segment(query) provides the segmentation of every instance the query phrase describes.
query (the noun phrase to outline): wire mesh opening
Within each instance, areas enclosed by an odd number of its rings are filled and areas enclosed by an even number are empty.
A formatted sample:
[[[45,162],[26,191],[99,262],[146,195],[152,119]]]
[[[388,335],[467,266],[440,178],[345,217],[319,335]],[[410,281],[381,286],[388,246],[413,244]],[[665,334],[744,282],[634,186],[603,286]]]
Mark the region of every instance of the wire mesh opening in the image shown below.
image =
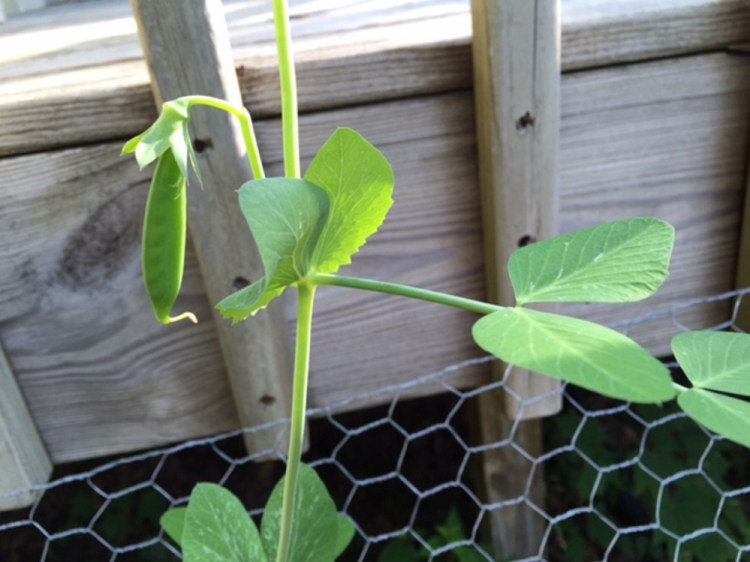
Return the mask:
[[[491,519],[505,510],[522,510],[542,531],[538,549],[501,559],[566,561],[750,561],[750,452],[706,430],[685,416],[674,403],[662,406],[631,405],[607,399],[572,386],[563,386],[564,408],[561,414],[544,421],[544,452],[532,455],[517,439],[521,422],[516,420],[500,440],[490,443],[479,442],[471,422],[480,395],[505,391],[503,380],[473,390],[455,388],[448,376],[471,365],[492,361],[492,357],[477,357],[411,381],[310,412],[313,447],[304,459],[318,470],[340,509],[354,520],[358,535],[340,560],[384,562],[497,560],[489,533]],[[179,551],[159,528],[158,518],[169,507],[186,503],[193,485],[201,480],[222,483],[240,497],[252,514],[258,518],[274,483],[283,475],[283,460],[258,463],[268,452],[247,456],[239,430],[101,464],[77,463],[61,468],[55,481],[35,489],[39,497],[33,507],[0,515],[0,560],[10,562],[90,560],[127,562],[180,560]],[[517,456],[528,484],[522,494],[491,503],[484,499],[480,476],[483,454],[501,447]],[[623,329],[670,317],[676,333],[693,327],[680,322],[682,312],[709,303],[724,302],[733,310],[730,320],[710,329],[739,330],[735,321],[746,290],[687,302],[615,326]],[[425,384],[443,391],[429,398],[407,398]],[[245,430],[283,433],[287,420]],[[357,411],[357,404],[371,403],[376,398],[386,405]],[[668,363],[677,378],[676,364]]]

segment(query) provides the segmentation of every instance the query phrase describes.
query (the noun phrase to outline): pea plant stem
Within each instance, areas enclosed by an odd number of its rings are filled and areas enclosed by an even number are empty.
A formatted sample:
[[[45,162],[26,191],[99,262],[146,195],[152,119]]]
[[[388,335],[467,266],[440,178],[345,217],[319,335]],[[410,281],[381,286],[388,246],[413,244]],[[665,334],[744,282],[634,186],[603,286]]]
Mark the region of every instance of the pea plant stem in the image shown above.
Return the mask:
[[[284,484],[279,539],[276,562],[286,562],[288,559],[294,523],[293,518],[298,476],[305,430],[305,420],[308,386],[312,320],[315,289],[313,284],[301,283],[298,287],[298,306],[292,405],[289,444]]]
[[[345,287],[412,298],[462,309],[482,314],[489,314],[503,308],[499,306],[472,299],[450,295],[434,291],[392,283],[362,278],[357,278],[328,274],[317,273],[310,277],[309,281],[316,285],[325,285]]]
[[[210,107],[227,112],[237,118],[240,124],[242,136],[247,151],[249,164],[252,172],[255,179],[263,179],[265,175],[258,145],[251,117],[247,109],[243,107],[238,107],[223,100],[207,96],[200,96],[194,95],[181,98],[188,101],[190,106],[199,105]]]
[[[291,35],[287,0],[274,0],[274,17],[277,49],[278,51],[282,109],[283,144],[285,176],[289,178],[299,178],[301,174],[299,147],[298,109],[296,80],[294,64],[291,48]]]

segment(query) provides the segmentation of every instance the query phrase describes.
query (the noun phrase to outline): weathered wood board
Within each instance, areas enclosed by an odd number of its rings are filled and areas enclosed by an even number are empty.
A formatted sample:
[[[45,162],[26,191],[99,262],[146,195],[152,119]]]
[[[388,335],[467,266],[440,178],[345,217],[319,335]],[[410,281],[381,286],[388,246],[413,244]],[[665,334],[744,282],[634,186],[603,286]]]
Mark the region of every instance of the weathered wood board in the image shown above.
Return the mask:
[[[39,13],[23,15],[4,23],[0,38],[0,156],[123,138],[142,130],[155,116],[146,67],[136,38],[135,24],[125,0],[106,1],[51,8]],[[291,1],[301,110],[310,111],[471,87],[471,28],[469,0],[339,0],[323,4]],[[667,56],[699,53],[750,40],[750,4],[744,0],[671,0],[633,5],[632,0],[566,0],[562,6],[562,70],[571,70]],[[224,3],[245,102],[256,116],[276,115],[279,111],[270,8],[267,0],[229,0]]]
[[[32,504],[39,495],[29,489],[46,483],[52,471],[52,464],[21,393],[4,351],[0,347],[0,458],[4,464],[0,473],[0,511],[22,508]]]
[[[264,270],[259,254],[239,241],[233,233],[247,227],[237,204],[236,190],[251,174],[243,138],[235,119],[225,113],[204,109],[191,112],[190,127],[192,136],[223,149],[200,151],[201,176],[213,191],[193,190],[189,202],[190,232],[208,298],[212,303],[221,300],[237,278],[256,279],[263,276]],[[172,99],[197,92],[241,106],[242,101],[227,30],[220,0],[163,0],[158,3],[132,0],[131,4],[138,23],[140,38],[146,52],[154,97],[158,106]],[[214,311],[217,333],[239,420],[242,426],[256,426],[289,416],[292,402],[291,380],[275,374],[293,371],[292,353],[286,332],[283,311],[276,309],[257,316],[254,322],[236,326],[221,321],[221,313]],[[247,433],[244,437],[247,450],[252,453],[268,451],[281,455],[289,438],[265,433]],[[254,350],[252,359],[247,352],[248,348]]]
[[[192,253],[187,265],[184,300],[204,320],[197,326],[161,326],[152,320],[139,272],[139,231],[148,178],[132,161],[118,158],[119,142],[0,160],[0,336],[52,457],[56,462],[147,447],[229,429],[237,424],[209,309]],[[658,307],[732,288],[746,167],[750,59],[717,53],[564,75],[562,84],[561,221],[563,231],[633,215],[654,214],[673,222],[679,230],[671,277],[661,296],[640,305],[617,307],[581,306],[577,312],[609,323],[647,313]],[[352,273],[424,286],[472,297],[484,296],[472,96],[468,91],[310,114],[302,119],[302,152],[308,160],[336,125],[354,126],[381,148],[394,163],[397,180],[396,202],[391,217],[351,268]],[[393,297],[321,288],[315,320],[311,406],[318,406],[409,379],[482,354],[470,341],[469,328],[475,316],[422,303],[405,303]],[[269,174],[279,173],[280,127],[275,119],[257,124]],[[669,318],[649,323],[646,334],[635,325],[632,334],[661,354],[675,329]],[[715,306],[688,312],[679,319],[696,329],[726,319],[727,310]],[[456,373],[454,383],[467,386],[485,380],[485,370],[477,368]]]

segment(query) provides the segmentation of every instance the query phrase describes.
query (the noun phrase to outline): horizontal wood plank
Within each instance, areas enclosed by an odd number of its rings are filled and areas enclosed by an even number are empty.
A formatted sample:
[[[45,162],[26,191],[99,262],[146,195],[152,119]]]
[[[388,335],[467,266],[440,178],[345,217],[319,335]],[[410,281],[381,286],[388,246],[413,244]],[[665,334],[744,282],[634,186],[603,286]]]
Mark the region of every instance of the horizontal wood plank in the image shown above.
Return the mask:
[[[139,232],[148,179],[131,160],[118,158],[119,144],[105,144],[0,160],[0,268],[0,336],[52,457],[56,462],[147,447],[229,429],[237,424],[204,291],[192,252],[187,264],[184,303],[206,320],[195,326],[159,326],[151,317],[139,272]],[[745,177],[750,59],[719,54],[570,74],[562,81],[561,222],[564,231],[630,215],[656,215],[676,224],[678,235],[671,278],[659,296],[636,306],[579,306],[574,312],[609,323],[637,317],[659,308],[732,288]],[[348,273],[418,285],[476,298],[484,297],[472,95],[457,93],[309,114],[302,119],[303,155],[307,161],[337,125],[355,127],[384,151],[394,164],[397,181],[394,212],[351,267]],[[311,405],[318,406],[379,389],[481,355],[470,339],[471,314],[384,296],[323,287],[315,315]],[[632,326],[631,334],[661,354],[677,328],[666,318]],[[268,119],[257,127],[269,174],[280,173],[280,123]],[[727,307],[713,305],[684,311],[678,320],[693,328],[706,327],[728,318]],[[451,379],[457,385],[473,385],[487,379],[484,368],[460,371]],[[294,303],[286,301],[288,319]]]
[[[141,131],[156,116],[144,63],[127,1],[112,0],[54,8],[20,16],[4,23],[0,41],[0,156],[121,139]],[[469,0],[338,0],[332,3],[307,3],[299,0],[292,5],[301,110],[310,111],[471,88],[471,28]],[[731,44],[750,41],[750,4],[742,0],[671,0],[634,7],[630,0],[566,0],[562,12],[562,69],[573,70],[645,59],[722,49]],[[273,116],[280,112],[270,10],[265,0],[231,0],[224,3],[245,102],[257,118]]]

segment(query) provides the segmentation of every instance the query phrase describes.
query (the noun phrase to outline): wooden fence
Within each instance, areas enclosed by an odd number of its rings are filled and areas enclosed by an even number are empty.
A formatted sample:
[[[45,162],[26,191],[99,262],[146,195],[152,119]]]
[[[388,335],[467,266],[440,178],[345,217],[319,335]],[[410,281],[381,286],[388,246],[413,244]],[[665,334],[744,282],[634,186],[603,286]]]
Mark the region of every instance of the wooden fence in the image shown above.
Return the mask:
[[[0,25],[0,339],[10,366],[1,380],[3,388],[19,386],[51,459],[60,462],[150,447],[238,427],[238,420],[204,280],[191,247],[182,300],[201,320],[199,325],[160,326],[153,320],[140,279],[139,236],[148,178],[131,160],[118,158],[123,140],[145,129],[157,113],[130,6],[119,0],[56,7],[11,18]],[[557,221],[561,232],[628,216],[655,215],[676,225],[677,237],[671,276],[658,296],[635,306],[576,306],[571,312],[608,323],[688,299],[733,289],[737,275],[747,169],[750,80],[750,58],[740,44],[750,41],[750,4],[742,0],[659,1],[643,12],[633,12],[627,0],[562,2]],[[485,268],[482,234],[471,47],[472,29],[469,0],[342,0],[330,8],[291,2],[299,75],[303,159],[308,160],[336,126],[354,126],[382,150],[394,165],[397,185],[392,216],[352,265],[352,273],[479,298],[485,297]],[[311,406],[321,405],[423,374],[480,354],[469,336],[474,315],[421,303],[332,289],[319,292],[312,363]],[[268,174],[281,174],[278,86],[268,2],[231,0],[223,3],[242,95],[254,118]],[[667,319],[647,333],[630,333],[655,353],[665,354],[674,329]],[[711,326],[727,318],[729,310],[716,304],[680,319],[691,327]],[[15,455],[17,439],[8,411],[0,409],[0,443]],[[468,386],[486,382],[490,372],[478,367],[457,373],[454,384]],[[220,147],[206,142],[200,158],[206,163]],[[230,236],[251,245],[249,233],[240,228]],[[50,471],[45,464],[28,482],[42,481]],[[281,374],[250,371],[250,377],[275,378]],[[227,295],[240,271],[225,278]],[[286,302],[283,315],[289,320],[294,308]]]

